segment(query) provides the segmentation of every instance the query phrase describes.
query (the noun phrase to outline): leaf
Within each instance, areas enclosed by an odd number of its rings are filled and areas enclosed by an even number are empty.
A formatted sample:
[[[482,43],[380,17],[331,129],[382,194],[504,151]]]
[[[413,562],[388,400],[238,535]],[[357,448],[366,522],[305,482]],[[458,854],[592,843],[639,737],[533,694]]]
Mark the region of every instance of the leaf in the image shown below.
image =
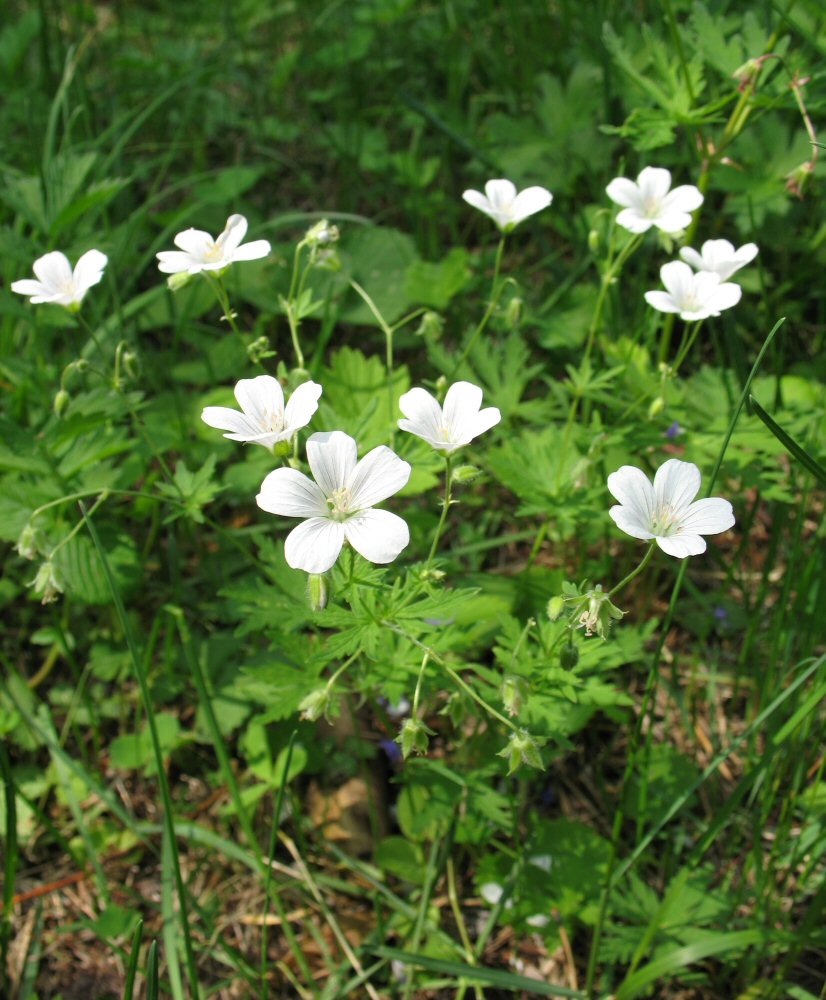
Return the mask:
[[[420,261],[413,261],[406,269],[404,290],[410,301],[439,310],[446,308],[454,296],[465,287],[470,277],[468,252],[463,248],[452,248],[439,264]]]
[[[111,601],[111,594],[101,559],[90,539],[84,533],[74,536],[67,544],[58,549],[54,561],[68,592],[84,603],[92,605],[108,605]],[[134,590],[140,579],[141,574],[139,553],[132,539],[121,534],[106,548],[112,571],[122,592],[128,594]]]
[[[169,523],[183,516],[187,516],[197,523],[204,523],[202,508],[210,503],[224,487],[213,481],[216,459],[216,454],[212,452],[198,471],[191,472],[182,460],[176,463],[172,484],[160,482],[156,485],[160,493],[183,503],[183,507],[175,506],[165,519],[165,523]]]
[[[353,278],[366,290],[385,322],[391,324],[402,316],[414,303],[406,289],[406,277],[409,266],[419,259],[414,243],[410,236],[394,229],[375,227],[363,227],[348,234],[346,244],[341,250],[342,257],[348,257],[351,266]],[[366,304],[360,298],[342,312],[342,319],[348,322],[371,326],[377,326],[376,318]]]
[[[399,418],[398,399],[410,386],[407,366],[397,365],[393,372],[389,389],[385,367],[380,358],[374,355],[368,358],[360,351],[345,347],[335,353],[323,377],[324,393],[320,401],[319,412],[321,426],[333,426],[346,432],[356,439],[361,453],[379,444],[387,444],[389,432]]]
[[[749,395],[749,404],[759,418],[795,459],[823,485],[826,486],[826,468],[815,459],[785,431],[774,420],[760,405],[753,395]]]
[[[145,725],[140,733],[121,736],[112,740],[109,749],[111,766],[123,770],[143,770],[146,775],[154,774],[155,766],[154,752],[149,728]],[[159,741],[164,758],[172,753],[183,741],[181,737],[179,720],[176,716],[163,712],[156,712],[154,718]]]

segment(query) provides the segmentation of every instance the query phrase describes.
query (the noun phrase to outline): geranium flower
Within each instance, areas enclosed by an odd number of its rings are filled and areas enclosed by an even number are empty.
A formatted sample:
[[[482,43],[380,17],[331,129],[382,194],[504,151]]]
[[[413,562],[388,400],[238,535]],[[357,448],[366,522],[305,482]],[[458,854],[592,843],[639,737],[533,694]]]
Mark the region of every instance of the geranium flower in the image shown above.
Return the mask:
[[[420,437],[438,451],[448,454],[467,444],[474,438],[497,424],[501,418],[499,408],[491,407],[481,410],[482,388],[461,380],[447,390],[443,409],[431,394],[422,388],[415,388],[400,396],[399,407],[406,418],[398,421],[399,428]]]
[[[235,387],[234,394],[243,412],[225,407],[210,406],[204,408],[201,417],[209,426],[229,432],[223,436],[232,440],[258,443],[271,450],[277,442],[290,440],[299,429],[307,425],[317,409],[322,387],[311,381],[304,383],[296,388],[285,407],[283,390],[277,379],[268,375],[261,375],[254,378],[240,380]]]
[[[408,481],[412,468],[387,447],[378,446],[357,462],[357,446],[353,438],[340,431],[313,434],[307,441],[307,457],[315,482],[297,470],[290,468],[276,469],[265,478],[255,502],[264,510],[281,516],[307,518],[288,534],[285,544],[285,559],[290,566],[314,574],[324,573],[333,566],[346,540],[365,558],[374,563],[390,563],[409,543],[409,530],[404,520],[391,512],[373,509],[373,505],[398,492]]]
[[[610,516],[621,530],[635,538],[655,540],[661,549],[670,555],[680,558],[703,553],[706,549],[706,541],[700,536],[721,533],[734,525],[733,508],[729,501],[716,497],[693,501],[701,485],[700,471],[696,465],[671,458],[656,471],[653,486],[639,468],[625,466],[608,476],[608,490],[620,503],[609,510]]]
[[[254,260],[267,256],[271,249],[269,241],[259,240],[240,245],[247,231],[247,220],[241,214],[234,214],[228,219],[224,230],[215,240],[206,232],[190,228],[176,235],[173,242],[181,249],[177,251],[164,251],[157,253],[159,271],[174,274],[179,273],[196,274],[201,272],[222,270],[235,262]]]
[[[518,193],[514,184],[506,179],[495,179],[487,182],[485,186],[485,194],[475,190],[465,190],[462,196],[465,201],[493,219],[496,224],[503,233],[509,232],[523,220],[551,205],[553,195],[546,189],[539,186],[532,186]]]
[[[82,255],[73,270],[66,256],[60,251],[50,252],[36,260],[32,266],[37,279],[24,279],[13,282],[10,287],[13,292],[29,296],[32,304],[53,303],[76,312],[87,291],[101,281],[108,259],[106,255],[93,248]]]
[[[722,310],[732,307],[738,303],[742,294],[742,288],[734,283],[723,283],[718,275],[709,271],[693,272],[687,263],[680,261],[673,261],[663,265],[660,271],[661,280],[668,291],[657,290],[645,292],[645,300],[657,310],[669,313],[679,313],[682,319],[689,321],[701,320],[711,316],[718,316]]]
[[[759,252],[756,244],[748,243],[736,250],[727,239],[705,241],[699,253],[690,247],[683,247],[680,251],[680,257],[697,271],[704,271],[717,274],[721,282],[725,282],[732,274],[752,261]]]
[[[646,167],[639,174],[636,182],[623,178],[615,178],[606,188],[609,198],[624,208],[617,216],[617,224],[635,234],[645,233],[652,225],[666,233],[674,233],[686,228],[691,222],[690,213],[702,204],[703,196],[697,187],[690,185],[681,186],[671,190],[671,173],[665,168]]]

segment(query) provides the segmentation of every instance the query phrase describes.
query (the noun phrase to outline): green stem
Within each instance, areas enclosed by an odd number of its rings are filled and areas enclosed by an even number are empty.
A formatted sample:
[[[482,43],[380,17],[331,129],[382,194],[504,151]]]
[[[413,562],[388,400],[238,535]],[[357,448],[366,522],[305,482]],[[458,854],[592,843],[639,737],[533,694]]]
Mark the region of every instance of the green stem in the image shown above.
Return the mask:
[[[396,412],[393,385],[393,338],[394,328],[388,324],[366,290],[355,280],[351,279],[350,285],[364,301],[375,318],[385,337],[385,356],[388,402],[388,419],[391,424],[390,442],[392,446],[395,433],[394,418]]]
[[[497,306],[506,282],[499,283],[499,277],[506,238],[503,233],[497,248],[494,266],[494,272],[491,287],[491,297],[487,308],[480,322],[474,331],[459,360],[455,365],[449,377],[450,382],[454,379],[458,371],[466,360],[476,341],[486,327]]]
[[[651,542],[649,547],[639,565],[608,592],[608,599],[612,597],[622,589],[643,571],[652,557],[656,547],[656,542]]]
[[[684,337],[677,354],[677,356],[671,368],[671,375],[675,374],[684,361],[694,343],[703,323],[700,319]]]
[[[420,698],[420,695],[425,669],[430,657],[427,651],[423,657],[417,680],[411,714],[411,717],[415,719],[417,715]]]
[[[452,476],[451,457],[449,453],[445,457],[445,493],[442,511],[437,527],[426,563],[425,568],[429,568],[435,555],[438,545],[446,520],[451,501],[452,485],[451,480]]]

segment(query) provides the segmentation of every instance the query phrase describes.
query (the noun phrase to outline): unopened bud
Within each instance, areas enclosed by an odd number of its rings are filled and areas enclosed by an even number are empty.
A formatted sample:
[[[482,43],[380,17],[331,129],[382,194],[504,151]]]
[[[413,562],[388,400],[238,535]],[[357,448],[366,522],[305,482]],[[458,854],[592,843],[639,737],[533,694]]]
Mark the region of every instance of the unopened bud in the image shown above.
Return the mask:
[[[568,670],[575,668],[579,660],[579,651],[578,647],[572,644],[567,644],[560,649],[559,657],[559,661],[562,668]]]
[[[562,614],[565,608],[565,599],[560,595],[552,597],[548,602],[547,607],[547,614],[549,619],[553,622],[557,621]]]
[[[404,722],[400,732],[395,741],[401,746],[402,754],[405,759],[412,753],[423,754],[427,752],[429,741],[429,736],[435,735],[434,731],[427,727],[420,719],[410,717]]]
[[[47,559],[40,566],[34,580],[29,585],[34,587],[36,593],[41,596],[42,603],[46,604],[57,600],[58,595],[64,591],[64,587],[62,578],[51,559]]]
[[[592,254],[596,256],[600,250],[601,238],[599,231],[596,229],[591,229],[588,234],[587,241],[588,248]]]
[[[649,419],[652,419],[659,415],[665,408],[665,399],[659,395],[650,403],[648,410],[648,415]]]
[[[31,522],[27,522],[21,532],[16,545],[16,550],[20,556],[28,560],[32,560],[36,558],[41,550],[44,542],[43,534],[39,529],[34,527]]]
[[[301,718],[310,721],[316,721],[323,716],[328,723],[337,713],[337,701],[328,685],[317,689],[309,694],[299,703],[298,708],[301,713]]]
[[[308,590],[311,609],[315,612],[323,611],[326,607],[328,602],[328,587],[324,576],[319,574],[310,574],[308,581]]]
[[[458,484],[463,484],[471,482],[480,474],[481,470],[473,465],[462,465],[455,468],[452,472],[451,478],[453,483]]]
[[[173,293],[188,285],[194,276],[186,272],[178,272],[171,275],[167,278],[167,286]]]
[[[437,313],[431,310],[427,310],[423,315],[415,332],[417,336],[420,336],[431,342],[436,342],[440,340],[443,332],[443,321],[441,316]]]
[[[544,767],[539,748],[545,741],[531,735],[523,729],[511,734],[508,744],[496,755],[506,759],[508,763],[508,775],[513,773],[524,764],[542,771]]]
[[[53,410],[55,415],[59,418],[63,416],[70,403],[70,397],[68,392],[64,389],[60,389],[55,396],[53,403]]]
[[[246,348],[249,359],[253,364],[257,364],[267,358],[274,357],[277,353],[271,349],[270,343],[267,337],[262,335],[248,344]]]
[[[813,171],[813,165],[811,161],[806,161],[798,166],[786,176],[786,190],[797,198],[802,199],[805,190],[808,184]]]
[[[506,711],[511,716],[518,714],[523,703],[530,696],[530,686],[526,678],[513,674],[508,674],[503,679],[499,693]]]
[[[761,67],[761,60],[753,58],[748,60],[732,73],[732,78],[738,81],[738,90],[742,91],[756,79]]]
[[[510,328],[514,329],[518,327],[521,318],[523,305],[523,299],[518,296],[513,296],[507,304],[505,311],[505,321]]]

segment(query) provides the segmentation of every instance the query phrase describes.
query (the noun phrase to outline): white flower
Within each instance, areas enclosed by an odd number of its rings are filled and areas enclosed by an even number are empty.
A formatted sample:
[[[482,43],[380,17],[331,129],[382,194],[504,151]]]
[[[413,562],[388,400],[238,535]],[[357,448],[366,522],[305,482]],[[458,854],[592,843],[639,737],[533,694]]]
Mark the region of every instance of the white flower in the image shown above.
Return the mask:
[[[313,434],[307,441],[307,458],[316,482],[293,468],[278,468],[265,478],[256,500],[263,510],[282,516],[307,518],[288,535],[285,545],[285,558],[291,567],[315,574],[323,573],[333,566],[346,539],[364,558],[375,563],[390,563],[409,543],[409,530],[404,520],[390,512],[373,509],[373,505],[393,495],[407,483],[412,468],[387,447],[379,445],[358,462],[355,439],[340,431]]]
[[[639,175],[636,183],[626,178],[614,178],[606,189],[609,198],[624,208],[617,216],[617,224],[635,234],[642,234],[654,225],[665,233],[674,233],[685,229],[691,222],[690,213],[702,204],[703,196],[696,186],[686,185],[670,190],[672,174],[665,168],[645,167]]]
[[[38,280],[26,279],[15,281],[10,286],[12,291],[29,296],[33,304],[44,303],[53,303],[76,311],[88,290],[101,281],[108,258],[101,252],[92,248],[80,257],[73,271],[67,257],[61,252],[55,251],[38,258],[33,265],[33,270]]]
[[[272,248],[267,240],[259,240],[240,245],[247,231],[247,221],[242,215],[234,214],[228,219],[224,230],[215,240],[206,232],[191,228],[176,235],[174,241],[179,251],[162,251],[157,254],[159,270],[164,273],[174,274],[179,273],[196,274],[202,271],[222,270],[234,262],[254,260],[267,256]]]
[[[485,186],[485,194],[475,190],[464,190],[462,197],[469,204],[491,217],[502,232],[509,232],[523,220],[551,205],[553,195],[546,189],[539,186],[532,186],[518,193],[514,184],[506,179],[495,179],[487,182]]]
[[[258,443],[271,450],[277,442],[290,440],[299,429],[307,425],[317,409],[322,387],[311,380],[297,387],[285,407],[283,390],[277,379],[268,375],[261,375],[254,378],[240,380],[233,391],[243,413],[226,407],[205,407],[200,418],[209,426],[230,432],[223,436],[232,440]]]
[[[480,896],[490,905],[495,906],[500,902],[504,893],[504,887],[498,883],[488,882],[480,886],[479,891]],[[507,910],[513,908],[513,900],[508,898],[503,906]]]
[[[721,533],[734,525],[732,505],[725,499],[714,497],[692,502],[700,488],[701,480],[700,471],[696,465],[671,458],[656,471],[653,487],[641,469],[625,465],[608,477],[608,489],[621,505],[611,507],[609,514],[620,529],[635,538],[654,539],[663,551],[678,558],[704,553],[707,542],[700,536]]]
[[[752,261],[758,255],[758,248],[756,244],[748,243],[736,250],[729,241],[722,239],[705,241],[700,252],[688,247],[683,247],[680,251],[681,258],[696,270],[709,272],[717,274],[721,282],[725,282],[732,274]]]
[[[467,444],[473,439],[498,423],[501,418],[499,408],[491,407],[481,410],[482,389],[464,380],[453,384],[447,391],[443,409],[431,394],[422,388],[415,388],[400,396],[399,407],[406,418],[398,421],[399,428],[420,437],[437,450],[448,454]]]
[[[645,292],[645,300],[657,310],[669,313],[679,313],[682,319],[689,321],[701,320],[711,316],[718,316],[722,310],[732,307],[738,303],[742,294],[742,288],[734,283],[723,283],[718,275],[709,271],[693,272],[687,263],[680,261],[673,261],[664,265],[659,272],[667,291],[658,290]]]

